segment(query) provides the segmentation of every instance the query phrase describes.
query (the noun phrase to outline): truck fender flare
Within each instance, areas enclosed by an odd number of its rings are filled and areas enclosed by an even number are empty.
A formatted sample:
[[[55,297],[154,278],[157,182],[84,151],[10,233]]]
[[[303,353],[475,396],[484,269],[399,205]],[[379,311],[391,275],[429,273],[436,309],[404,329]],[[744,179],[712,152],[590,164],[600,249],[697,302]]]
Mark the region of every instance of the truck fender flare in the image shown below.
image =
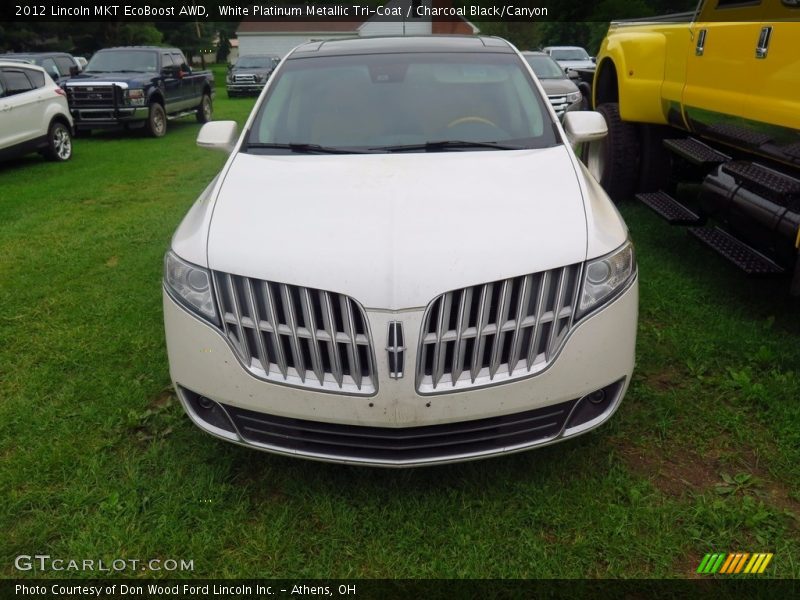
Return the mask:
[[[660,33],[627,32],[619,33],[605,40],[600,53],[602,57],[595,76],[594,105],[617,102],[623,120],[663,124],[667,123],[662,107],[661,92],[666,61],[666,37]]]
[[[148,105],[154,102],[161,104],[163,108],[165,104],[162,94],[157,90],[150,92],[147,101]]]

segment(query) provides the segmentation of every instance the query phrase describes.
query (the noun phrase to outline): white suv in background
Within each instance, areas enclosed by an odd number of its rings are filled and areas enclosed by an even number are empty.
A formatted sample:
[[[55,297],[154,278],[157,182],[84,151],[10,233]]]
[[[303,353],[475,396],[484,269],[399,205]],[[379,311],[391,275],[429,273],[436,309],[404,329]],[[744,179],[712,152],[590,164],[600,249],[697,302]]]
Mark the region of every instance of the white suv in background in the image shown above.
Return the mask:
[[[53,161],[66,161],[72,156],[72,131],[73,123],[65,93],[41,67],[13,61],[0,61],[0,160],[37,151]]]
[[[311,42],[295,49],[275,71],[238,138],[234,121],[207,122],[198,136],[198,145],[232,152],[226,164],[181,223],[166,254],[163,303],[171,376],[185,410],[200,428],[223,439],[267,451],[328,461],[385,466],[428,465],[514,452],[570,438],[597,427],[616,411],[632,377],[637,319],[637,269],[626,226],[604,191],[577,159],[570,145],[601,138],[607,131],[602,115],[588,111],[567,112],[561,125],[529,66],[509,43],[498,38],[424,36]]]

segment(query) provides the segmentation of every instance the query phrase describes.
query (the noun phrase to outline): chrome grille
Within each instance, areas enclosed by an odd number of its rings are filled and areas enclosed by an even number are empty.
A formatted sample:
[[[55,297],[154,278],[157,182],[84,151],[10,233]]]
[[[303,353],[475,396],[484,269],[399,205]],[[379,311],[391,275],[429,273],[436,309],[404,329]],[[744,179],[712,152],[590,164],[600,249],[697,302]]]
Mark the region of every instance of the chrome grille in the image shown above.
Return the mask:
[[[325,390],[367,395],[375,393],[377,388],[373,350],[366,315],[358,303],[345,295],[303,287],[214,272],[214,280],[225,332],[234,349],[246,367],[257,376],[283,383]]]
[[[115,91],[116,86],[111,85],[95,86],[89,86],[67,85],[67,89],[68,101],[71,107],[107,107],[116,104]]]
[[[548,98],[550,102],[553,106],[558,117],[561,117],[566,111],[570,103],[567,100],[567,96],[562,94],[563,95],[549,95]]]
[[[424,315],[417,361],[417,389],[422,393],[443,393],[451,390],[492,384],[533,374],[544,369],[559,351],[573,323],[582,266],[576,265],[460,289],[440,295],[429,304]]]
[[[234,83],[255,83],[256,79],[255,80],[255,75],[251,74],[234,74]]]

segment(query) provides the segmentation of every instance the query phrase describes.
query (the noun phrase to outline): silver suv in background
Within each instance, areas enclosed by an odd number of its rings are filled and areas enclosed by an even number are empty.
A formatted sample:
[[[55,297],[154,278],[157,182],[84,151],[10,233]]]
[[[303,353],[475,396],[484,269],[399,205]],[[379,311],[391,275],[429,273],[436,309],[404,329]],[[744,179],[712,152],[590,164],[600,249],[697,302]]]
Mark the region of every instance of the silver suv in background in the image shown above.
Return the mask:
[[[21,62],[0,60],[0,160],[36,151],[53,161],[66,161],[71,157],[73,122],[69,110],[65,93],[41,67]]]
[[[562,118],[567,111],[581,109],[583,105],[583,97],[576,84],[570,80],[558,64],[549,56],[541,52],[533,52],[527,51],[521,53],[533,70],[543,87],[558,117]]]
[[[569,76],[570,69],[591,69],[595,67],[595,60],[584,48],[576,46],[552,46],[544,47],[542,51],[552,57]]]

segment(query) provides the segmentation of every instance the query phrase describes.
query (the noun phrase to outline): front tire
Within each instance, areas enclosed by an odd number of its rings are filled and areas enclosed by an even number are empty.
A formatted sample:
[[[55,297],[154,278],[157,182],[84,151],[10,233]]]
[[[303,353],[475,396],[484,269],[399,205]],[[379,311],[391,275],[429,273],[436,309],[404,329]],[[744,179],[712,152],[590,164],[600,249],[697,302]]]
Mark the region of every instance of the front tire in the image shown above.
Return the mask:
[[[45,153],[46,158],[51,161],[62,162],[69,160],[72,155],[72,136],[68,127],[63,123],[56,121],[51,124],[48,131],[47,146]]]
[[[584,153],[584,161],[588,169],[615,202],[619,202],[632,196],[637,186],[639,173],[638,164],[640,147],[636,132],[635,125],[621,120],[618,103],[606,103],[598,106],[595,110],[604,116],[608,129],[608,135],[601,140],[587,144]]]
[[[167,121],[166,114],[163,107],[158,103],[154,103],[150,105],[148,117],[145,126],[145,130],[148,136],[157,138],[165,135],[167,127]]]
[[[200,123],[206,123],[212,120],[213,112],[212,102],[209,93],[204,93],[202,97],[200,105],[198,107],[196,114],[196,120]]]

